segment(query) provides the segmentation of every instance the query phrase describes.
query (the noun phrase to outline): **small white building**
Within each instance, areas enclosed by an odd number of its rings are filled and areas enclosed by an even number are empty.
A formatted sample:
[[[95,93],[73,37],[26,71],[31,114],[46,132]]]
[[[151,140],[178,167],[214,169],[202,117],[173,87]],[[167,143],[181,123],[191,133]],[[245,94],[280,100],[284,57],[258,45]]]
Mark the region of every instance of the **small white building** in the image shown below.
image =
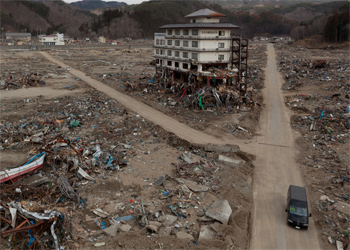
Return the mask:
[[[39,39],[40,44],[45,45],[65,45],[64,36],[64,34],[61,34],[57,33],[57,34],[42,36]]]
[[[98,42],[101,43],[106,43],[106,38],[103,36],[99,36],[98,38]]]
[[[232,67],[232,42],[231,31],[240,29],[238,26],[228,23],[220,23],[219,19],[226,16],[209,9],[202,9],[184,17],[191,21],[185,24],[170,24],[159,27],[166,33],[155,33],[154,40],[154,56],[156,60],[156,66],[161,67],[165,67],[169,69],[184,72],[199,72],[203,74],[210,74],[210,69],[212,66],[227,69]]]

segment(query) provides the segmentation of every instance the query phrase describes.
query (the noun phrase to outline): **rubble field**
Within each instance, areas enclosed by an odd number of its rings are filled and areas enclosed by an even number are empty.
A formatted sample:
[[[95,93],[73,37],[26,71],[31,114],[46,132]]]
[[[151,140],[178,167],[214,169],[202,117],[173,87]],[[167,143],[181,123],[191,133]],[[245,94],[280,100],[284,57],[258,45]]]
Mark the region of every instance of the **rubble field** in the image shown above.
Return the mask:
[[[239,96],[228,89],[223,85],[201,90],[207,92],[203,100],[203,107],[200,107],[198,98],[196,99],[200,92],[185,92],[187,85],[179,82],[175,82],[175,87],[165,89],[158,79],[154,79],[155,73],[155,68],[153,64],[153,48],[145,48],[117,49],[95,50],[91,49],[88,54],[82,50],[56,51],[50,51],[51,55],[55,56],[73,67],[82,71],[93,78],[98,80],[122,92],[124,92],[136,99],[198,130],[204,131],[207,133],[219,136],[227,136],[233,138],[250,139],[255,135],[261,110],[262,100],[261,88],[263,87],[264,76],[262,68],[264,68],[266,63],[266,43],[253,43],[249,45],[249,56],[248,63],[249,67],[248,76],[248,90],[244,100]],[[221,102],[217,103],[215,99],[210,93],[210,89],[215,89],[220,96]],[[228,92],[230,95],[230,102],[226,105],[225,100]]]
[[[57,246],[72,249],[106,248],[125,249],[245,249],[249,246],[252,199],[251,186],[254,156],[243,154],[230,147],[209,145],[205,147],[191,144],[162,129],[91,88],[81,80],[69,74],[69,68],[63,69],[48,61],[37,52],[2,52],[0,88],[1,98],[1,141],[0,150],[1,170],[8,170],[25,163],[40,152],[45,153],[44,167],[16,182],[1,183],[0,210],[2,238],[1,247],[53,248]],[[332,48],[312,49],[275,42],[279,69],[285,78],[284,91],[286,105],[295,112],[290,125],[302,135],[295,141],[300,151],[297,160],[305,177],[312,212],[325,249],[335,249],[337,245],[346,247],[349,237],[349,200],[350,188],[349,145],[350,109],[349,105],[350,77],[348,50]],[[175,88],[164,88],[156,81],[152,57],[153,49],[130,46],[130,50],[120,48],[53,50],[47,52],[92,77],[153,107],[196,129],[204,131],[209,134],[237,139],[252,139],[256,134],[262,107],[263,69],[266,63],[266,43],[256,42],[249,45],[248,91],[244,99],[231,93],[223,86],[212,87],[222,96],[232,95],[228,106],[223,99],[219,101],[207,94],[203,107],[199,107],[197,93],[184,91],[185,86],[178,82]]]
[[[146,120],[113,100],[96,91],[80,80],[69,74],[69,69],[63,69],[48,61],[36,52],[2,52],[1,71],[0,172],[4,177],[16,167],[36,162],[39,156],[45,158],[43,166],[34,172],[0,184],[0,214],[1,248],[94,249],[98,247],[112,249],[246,249],[249,244],[249,229],[252,207],[252,190],[253,156],[244,154],[229,146],[206,146],[192,145]],[[127,57],[129,62],[141,57],[137,54],[112,50],[113,62],[119,65],[113,74],[126,74],[130,77],[151,76],[152,66],[146,66],[146,57],[143,66],[146,75],[130,66],[127,72],[120,65],[128,65],[122,57]],[[107,77],[103,78],[107,71],[99,69],[98,62],[85,68],[91,76],[112,82]],[[76,59],[75,51],[51,51],[59,57],[67,53],[73,53],[69,58]],[[79,58],[80,62],[88,63],[86,59]],[[90,53],[104,53],[96,50]],[[121,52],[121,57],[114,56]],[[214,116],[221,116],[220,111]],[[118,88],[124,88],[122,83]]]
[[[329,46],[324,49],[309,49],[299,46],[289,46],[285,44],[275,44],[278,52],[279,71],[283,74],[285,81],[283,87],[285,95],[285,103],[294,113],[291,122],[292,127],[302,135],[296,141],[300,152],[297,160],[301,167],[308,185],[309,197],[314,219],[321,235],[324,249],[336,249],[337,246],[346,248],[349,244],[349,230],[350,208],[349,200],[350,190],[349,139],[350,117],[349,97],[350,93],[350,67],[349,50],[342,48],[338,49]]]

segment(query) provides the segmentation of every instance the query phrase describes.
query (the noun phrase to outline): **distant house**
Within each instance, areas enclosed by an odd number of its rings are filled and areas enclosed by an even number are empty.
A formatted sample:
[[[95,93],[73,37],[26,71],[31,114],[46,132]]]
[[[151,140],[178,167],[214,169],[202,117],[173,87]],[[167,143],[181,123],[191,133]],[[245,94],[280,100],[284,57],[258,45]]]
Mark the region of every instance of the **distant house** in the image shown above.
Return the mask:
[[[98,42],[101,43],[106,43],[106,38],[103,36],[99,36],[98,38]]]
[[[65,45],[64,36],[63,34],[58,34],[57,32],[57,34],[42,36],[39,39],[40,44],[45,45]]]
[[[26,41],[30,41],[31,39],[31,33],[7,33],[5,34],[6,40],[11,40],[20,41],[18,40]]]
[[[109,44],[113,45],[117,45],[120,43],[115,40],[109,40],[109,42],[108,40]]]

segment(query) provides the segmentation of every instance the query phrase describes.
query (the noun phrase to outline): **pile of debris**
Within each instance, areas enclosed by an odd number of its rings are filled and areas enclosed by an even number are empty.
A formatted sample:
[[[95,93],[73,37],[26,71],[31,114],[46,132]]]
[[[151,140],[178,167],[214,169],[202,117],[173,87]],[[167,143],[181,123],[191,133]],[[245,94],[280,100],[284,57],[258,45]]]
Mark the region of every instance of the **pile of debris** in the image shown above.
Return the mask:
[[[281,50],[279,54],[279,60],[280,66],[279,71],[283,72],[286,82],[281,89],[288,90],[294,90],[304,85],[308,86],[317,85],[321,85],[325,82],[336,81],[339,89],[343,87],[349,82],[350,60],[346,57],[347,51],[328,51],[323,50],[321,60],[320,58],[320,50],[310,50],[300,47],[291,47],[282,43],[276,46],[277,49]],[[297,55],[302,51],[303,57],[297,57]],[[288,57],[293,53],[294,55],[292,59]]]
[[[44,86],[45,84],[44,78],[41,74],[35,73],[33,73],[18,77],[18,79],[15,75],[15,72],[11,72],[11,74],[3,80],[0,80],[0,90],[7,90],[23,88],[30,87],[40,86]]]
[[[42,96],[23,102],[23,99],[2,100],[1,133],[1,154],[15,153],[28,155],[27,162],[19,167],[10,166],[1,170],[2,181],[0,194],[1,204],[0,212],[5,220],[1,222],[2,237],[7,239],[0,242],[1,247],[40,248],[88,248],[94,246],[141,248],[146,245],[154,249],[162,245],[168,248],[174,247],[174,238],[184,239],[177,246],[196,247],[196,241],[203,249],[218,246],[222,248],[229,246],[245,248],[248,243],[249,219],[242,223],[233,223],[238,218],[248,218],[251,211],[251,190],[238,188],[232,193],[235,184],[250,187],[249,181],[252,171],[252,165],[237,154],[238,148],[231,147],[201,148],[183,141],[139,116],[126,110],[118,103],[95,91],[87,91],[76,96],[72,95],[48,99]],[[17,209],[17,220],[13,219],[13,209]],[[138,241],[130,241],[130,237],[137,237]],[[21,179],[17,180],[18,175],[20,169]],[[224,176],[234,176],[229,180]],[[113,237],[118,235],[118,242]]]
[[[349,204],[350,186],[349,147],[348,147],[350,131],[350,107],[348,102],[350,93],[350,62],[347,51],[331,50],[311,50],[301,47],[290,47],[284,44],[275,45],[279,49],[280,71],[284,72],[286,81],[282,88],[286,90],[297,90],[301,93],[284,97],[286,105],[300,114],[292,116],[291,124],[303,136],[297,139],[300,149],[298,160],[304,167],[305,174],[308,178],[312,208],[316,224],[320,229],[324,242],[336,245],[338,249],[345,249],[349,243],[349,232],[350,208]]]

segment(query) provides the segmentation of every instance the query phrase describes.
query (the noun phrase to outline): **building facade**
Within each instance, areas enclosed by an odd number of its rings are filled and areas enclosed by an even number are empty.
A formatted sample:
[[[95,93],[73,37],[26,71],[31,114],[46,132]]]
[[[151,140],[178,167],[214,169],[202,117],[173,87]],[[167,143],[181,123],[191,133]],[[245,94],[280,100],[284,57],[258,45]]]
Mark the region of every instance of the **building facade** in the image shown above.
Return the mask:
[[[11,41],[30,41],[31,39],[31,33],[7,33],[5,34],[6,40]]]
[[[51,35],[41,36],[39,39],[40,44],[45,45],[65,45],[64,36],[63,34],[55,34]]]
[[[106,42],[106,38],[103,36],[99,36],[98,38],[98,42],[101,43],[105,44]]]
[[[156,33],[154,37],[154,57],[156,60],[156,66],[182,72],[189,72],[200,73],[203,75],[210,75],[213,67],[223,69],[227,69],[232,68],[232,43],[231,30],[239,30],[239,27],[228,23],[220,23],[219,19],[226,15],[207,9],[202,9],[184,17],[191,21],[185,24],[170,24],[159,27],[166,33]]]

